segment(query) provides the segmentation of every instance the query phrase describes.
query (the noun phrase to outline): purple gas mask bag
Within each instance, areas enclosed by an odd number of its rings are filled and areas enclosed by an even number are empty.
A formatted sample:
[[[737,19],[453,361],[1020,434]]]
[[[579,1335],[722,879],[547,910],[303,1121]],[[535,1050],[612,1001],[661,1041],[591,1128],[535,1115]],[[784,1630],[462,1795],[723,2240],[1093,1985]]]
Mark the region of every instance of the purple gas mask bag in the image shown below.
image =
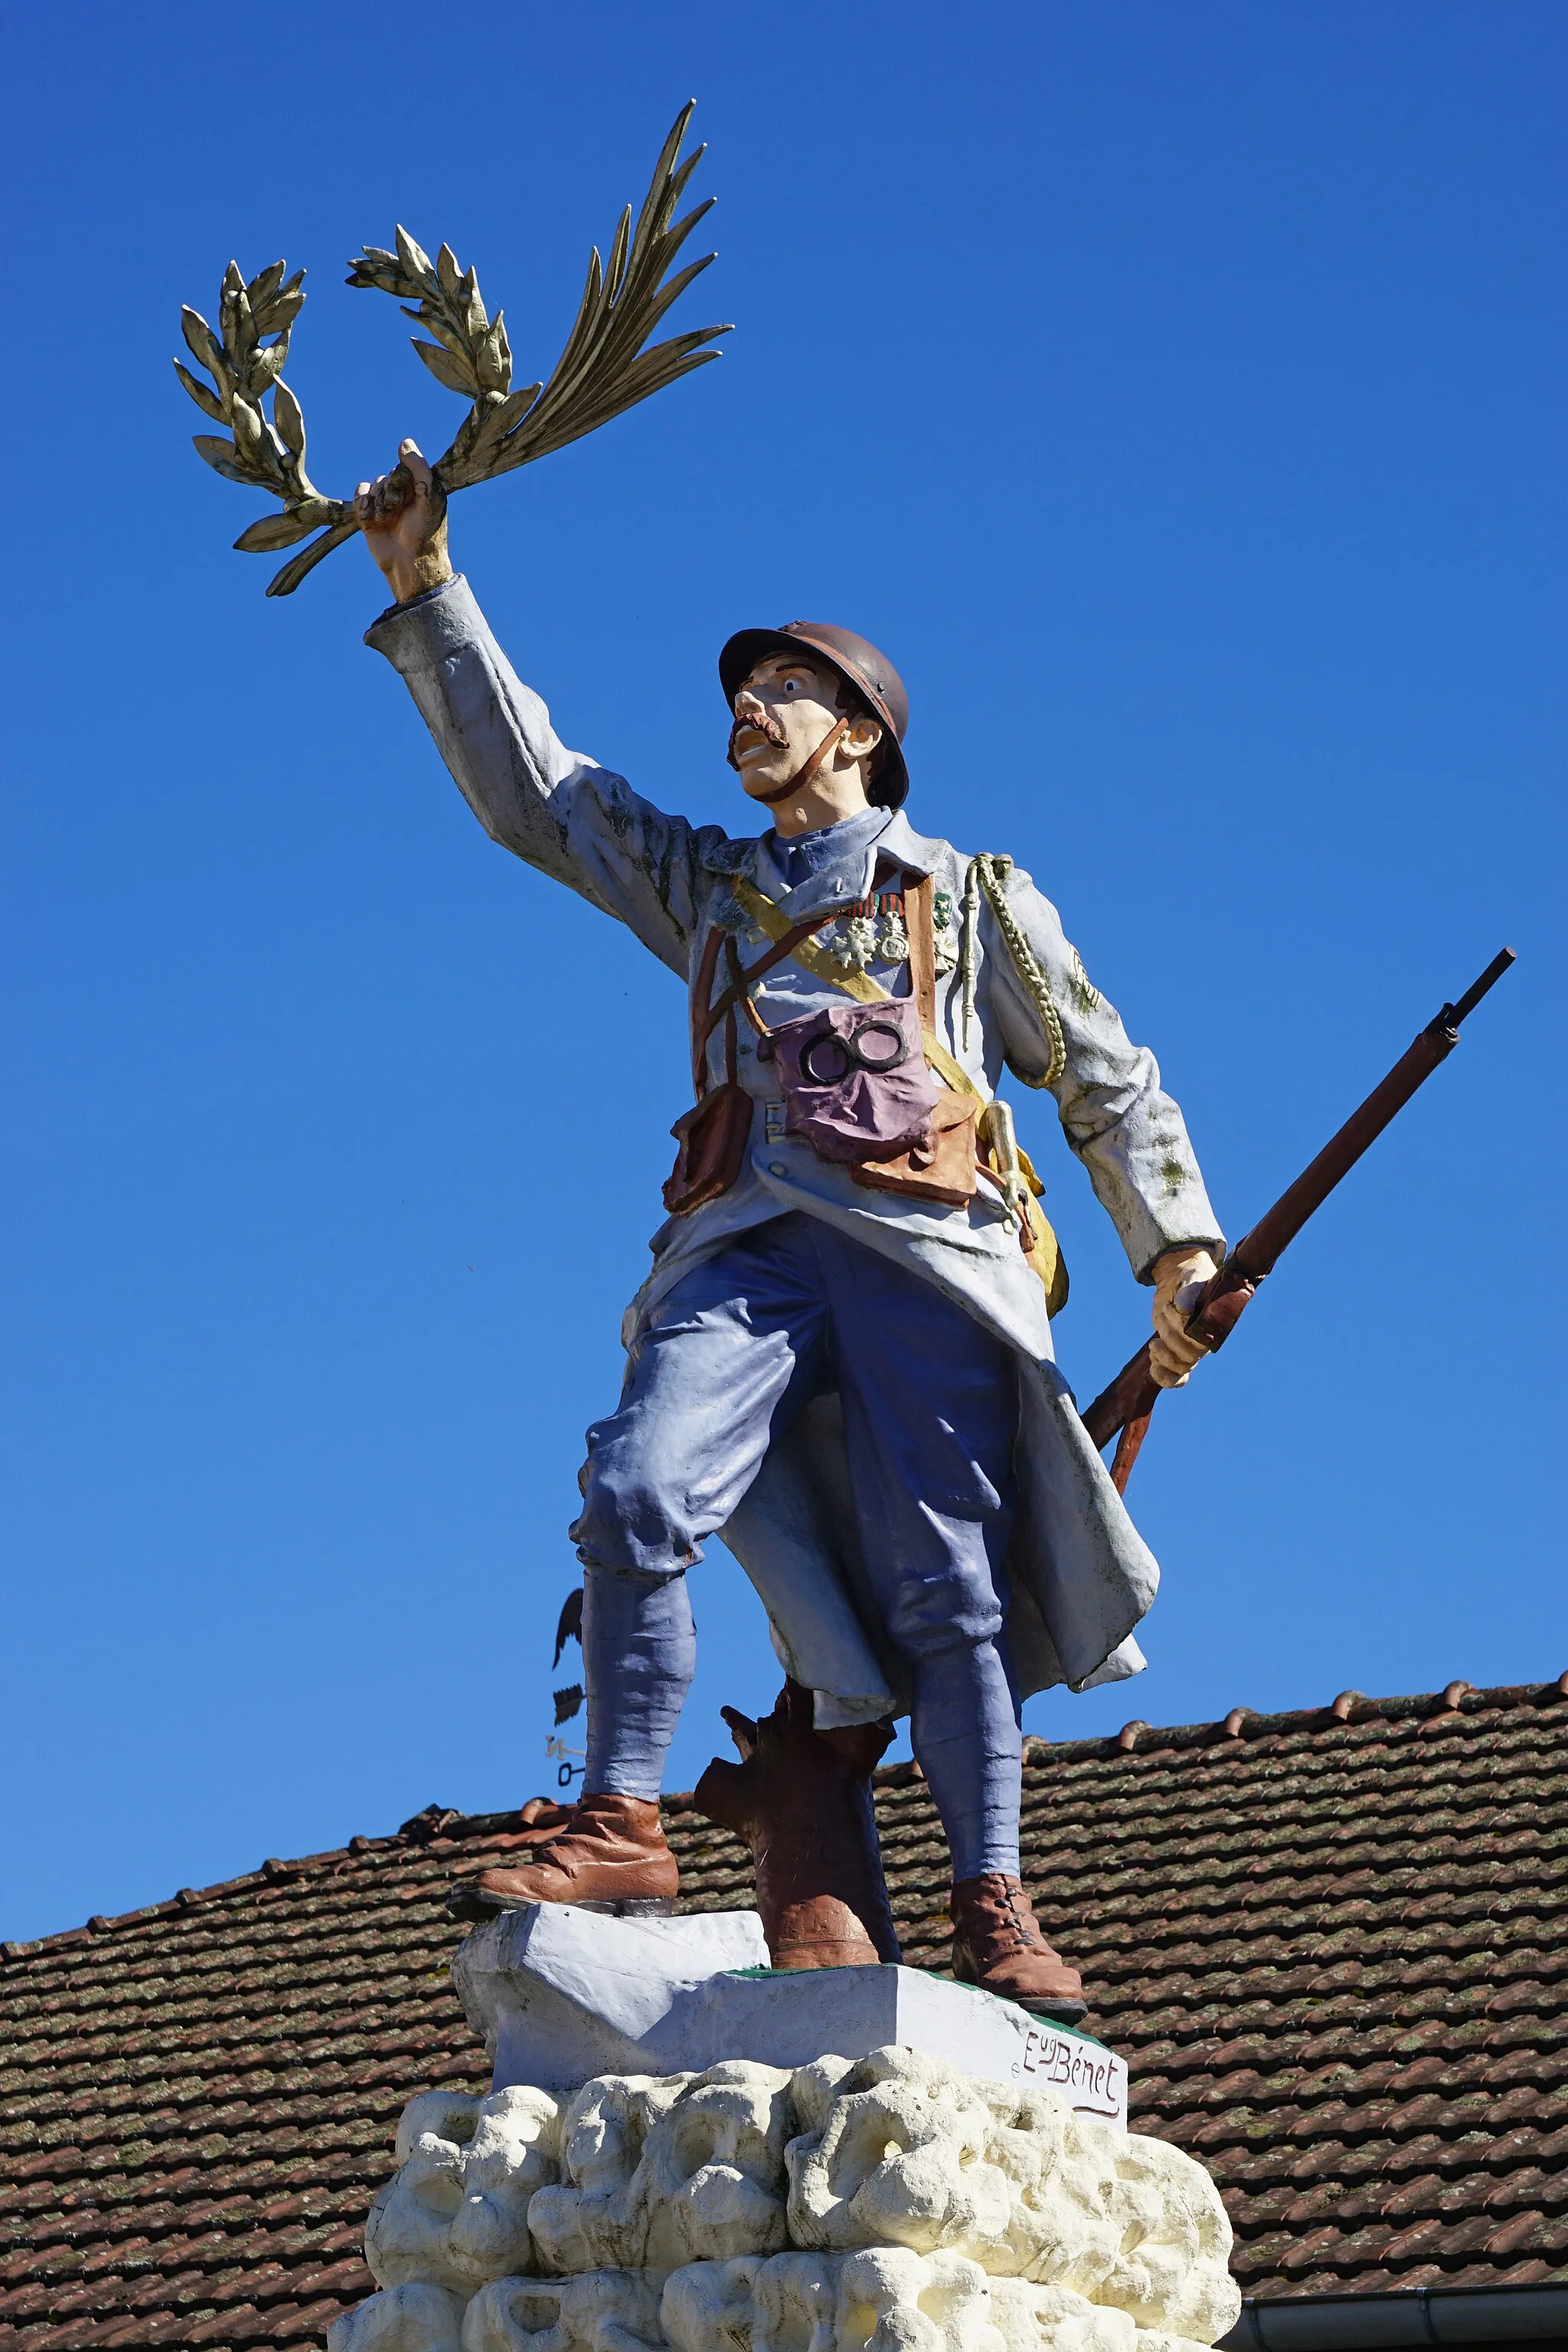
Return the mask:
[[[912,997],[868,1004],[831,1005],[773,1029],[758,1050],[774,1060],[786,1102],[785,1132],[805,1138],[824,1160],[849,1162],[888,1159],[906,1150],[931,1147],[938,1089],[925,1061],[920,1009]]]

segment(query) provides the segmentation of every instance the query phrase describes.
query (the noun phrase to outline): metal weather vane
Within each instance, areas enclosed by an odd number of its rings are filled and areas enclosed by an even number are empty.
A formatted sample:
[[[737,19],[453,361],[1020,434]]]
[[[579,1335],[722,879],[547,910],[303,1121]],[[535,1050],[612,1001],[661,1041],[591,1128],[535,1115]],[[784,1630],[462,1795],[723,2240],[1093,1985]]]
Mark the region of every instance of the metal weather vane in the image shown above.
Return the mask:
[[[683,108],[666,140],[635,227],[629,205],[617,226],[605,265],[595,247],[576,320],[549,380],[512,390],[512,360],[502,311],[489,319],[472,266],[464,272],[445,243],[434,262],[400,226],[394,251],[367,246],[351,266],[347,284],[392,293],[435,340],[410,339],[436,380],[470,402],[468,413],[432,471],[448,495],[550,455],[719,354],[707,347],[728,325],[692,330],[647,347],[659,320],[715,257],[711,253],[667,278],[679,248],[715,200],[710,197],[677,222],[672,215],[705,148],[676,163],[695,101]],[[223,478],[271,493],[282,507],[252,523],[234,543],[241,552],[273,552],[310,540],[268,583],[268,596],[290,594],[314,566],[360,529],[352,502],[321,493],[305,472],[306,435],[300,402],[282,377],[294,322],[304,301],[302,268],[289,278],[281,259],[247,282],[233,261],[223,278],[216,331],[189,307],[181,313],[186,345],[212,381],[210,388],[180,360],[174,362],[182,384],[205,414],[229,432],[193,436],[197,453]]]

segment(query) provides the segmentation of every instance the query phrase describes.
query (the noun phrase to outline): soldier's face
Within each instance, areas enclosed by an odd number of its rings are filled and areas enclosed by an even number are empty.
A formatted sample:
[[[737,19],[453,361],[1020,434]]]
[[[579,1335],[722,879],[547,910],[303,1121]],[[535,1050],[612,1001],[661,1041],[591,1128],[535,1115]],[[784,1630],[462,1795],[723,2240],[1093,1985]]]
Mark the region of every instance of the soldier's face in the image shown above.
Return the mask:
[[[764,800],[796,775],[844,714],[837,698],[841,684],[834,673],[806,658],[782,654],[771,656],[756,664],[734,698],[736,726],[732,738],[732,753],[744,788],[751,796]],[[868,719],[849,730],[842,748],[852,756],[868,756],[880,738],[880,730]]]

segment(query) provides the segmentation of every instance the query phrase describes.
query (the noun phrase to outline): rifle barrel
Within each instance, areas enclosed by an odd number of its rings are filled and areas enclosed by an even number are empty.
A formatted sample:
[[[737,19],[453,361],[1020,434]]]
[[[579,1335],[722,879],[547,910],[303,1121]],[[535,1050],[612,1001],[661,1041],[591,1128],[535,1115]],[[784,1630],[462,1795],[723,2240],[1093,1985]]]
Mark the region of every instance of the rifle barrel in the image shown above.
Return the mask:
[[[1444,1007],[1437,1018],[1447,1027],[1457,1030],[1516,960],[1515,951],[1505,946],[1456,1005]]]
[[[1382,1081],[1284,1193],[1227,1255],[1227,1268],[1258,1282],[1271,1271],[1281,1253],[1368,1148],[1458,1042],[1459,1025],[1514,961],[1515,951],[1505,948],[1457,1003],[1446,1003]]]
[[[1286,1246],[1386,1126],[1458,1043],[1460,1025],[1517,958],[1505,947],[1458,1002],[1446,1004],[1346,1123],[1227,1256],[1189,1319],[1189,1328],[1203,1328],[1213,1349],[1222,1344],[1259,1282],[1270,1272]],[[1119,1492],[1124,1491],[1160,1391],[1149,1369],[1148,1342],[1082,1415],[1097,1449],[1121,1433],[1112,1475]]]

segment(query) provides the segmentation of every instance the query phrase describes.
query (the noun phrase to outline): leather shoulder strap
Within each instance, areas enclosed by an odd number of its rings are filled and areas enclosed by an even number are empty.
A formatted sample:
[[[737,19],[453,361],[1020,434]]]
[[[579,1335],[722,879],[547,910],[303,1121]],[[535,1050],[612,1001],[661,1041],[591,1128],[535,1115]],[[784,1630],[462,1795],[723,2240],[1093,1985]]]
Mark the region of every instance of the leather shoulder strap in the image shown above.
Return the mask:
[[[904,888],[905,928],[909,942],[909,961],[911,992],[916,1000],[922,1028],[928,1033],[934,1031],[936,975],[933,908],[934,885],[930,876]]]
[[[725,947],[732,977],[730,984],[710,1008],[703,1034],[705,1039],[726,1013],[745,997],[745,992],[776,965],[799,950],[814,928],[831,919],[834,909],[779,932],[773,945],[752,966],[742,969],[733,940],[725,934]]]
[[[697,1100],[701,1100],[707,1089],[706,1045],[716,1021],[710,1012],[713,985],[725,934],[715,925],[705,942],[698,973],[692,988],[689,1004],[690,1039],[694,1093]]]

